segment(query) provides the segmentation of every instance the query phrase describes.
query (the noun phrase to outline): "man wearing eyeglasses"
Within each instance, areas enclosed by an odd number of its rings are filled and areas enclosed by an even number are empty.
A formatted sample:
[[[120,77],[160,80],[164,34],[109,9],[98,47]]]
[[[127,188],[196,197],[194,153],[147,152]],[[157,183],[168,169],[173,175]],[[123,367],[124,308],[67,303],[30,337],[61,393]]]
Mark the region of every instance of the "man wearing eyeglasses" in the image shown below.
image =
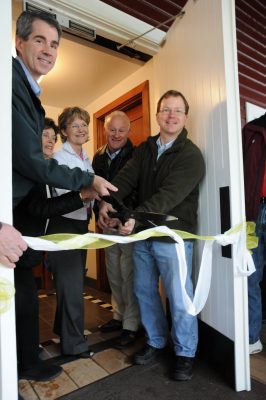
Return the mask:
[[[168,90],[158,101],[156,118],[160,129],[159,135],[150,137],[137,148],[132,158],[111,182],[119,188],[119,192],[115,196],[122,201],[133,189],[137,189],[138,197],[137,211],[164,213],[179,218],[165,224],[170,228],[196,233],[199,184],[204,175],[205,169],[203,157],[197,146],[187,137],[188,133],[185,126],[188,116],[189,105],[182,93],[174,90]],[[176,245],[170,237],[159,237],[135,242],[133,251],[134,269],[134,289],[140,307],[141,321],[146,331],[147,341],[144,347],[134,355],[133,360],[135,364],[143,365],[148,363],[156,357],[167,344],[168,334],[168,325],[158,289],[159,276],[161,278],[170,307],[172,323],[171,333],[175,355],[175,363],[172,373],[172,379],[184,381],[191,379],[193,374],[193,363],[198,341],[197,318],[187,313],[181,296],[181,282],[176,249]],[[193,241],[185,240],[185,251],[187,266],[186,290],[189,296],[193,298],[193,288],[191,276],[192,270]],[[131,233],[134,229],[137,231],[145,229],[145,225],[137,225],[135,219],[131,219],[124,224],[120,226],[120,233],[126,235]],[[100,214],[100,222],[107,225],[111,223],[108,216],[107,212],[111,210],[110,206],[102,202]]]

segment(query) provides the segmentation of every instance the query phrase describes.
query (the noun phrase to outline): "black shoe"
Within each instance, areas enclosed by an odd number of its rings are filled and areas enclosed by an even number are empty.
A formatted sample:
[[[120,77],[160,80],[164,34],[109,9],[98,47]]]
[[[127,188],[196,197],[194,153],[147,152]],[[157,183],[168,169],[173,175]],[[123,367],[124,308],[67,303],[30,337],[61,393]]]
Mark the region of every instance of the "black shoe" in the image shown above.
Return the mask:
[[[192,378],[193,374],[193,368],[194,358],[187,357],[183,356],[176,356],[175,364],[174,367],[172,375],[173,379],[179,381],[184,381],[189,380]]]
[[[62,353],[62,355],[69,357],[81,358],[85,359],[90,358],[94,355],[94,352],[89,349],[81,353],[74,354],[70,354]]]
[[[121,330],[122,328],[122,321],[114,319],[111,319],[111,320],[104,324],[100,326],[99,327],[100,331],[104,333],[106,333]]]
[[[39,364],[34,368],[19,371],[18,376],[19,374],[19,379],[31,380],[40,381],[47,381],[51,380],[55,378],[61,374],[63,370],[60,366],[43,364]]]
[[[116,348],[120,349],[134,344],[136,340],[136,332],[131,330],[123,329],[123,330],[119,338],[116,340],[114,344]]]
[[[155,348],[147,344],[145,344],[145,346],[133,356],[133,364],[140,365],[145,365],[147,364],[155,358],[160,353],[162,349]]]
[[[89,348],[88,350],[74,356],[76,356],[76,357],[85,359],[90,358],[94,355],[94,351],[93,353]]]

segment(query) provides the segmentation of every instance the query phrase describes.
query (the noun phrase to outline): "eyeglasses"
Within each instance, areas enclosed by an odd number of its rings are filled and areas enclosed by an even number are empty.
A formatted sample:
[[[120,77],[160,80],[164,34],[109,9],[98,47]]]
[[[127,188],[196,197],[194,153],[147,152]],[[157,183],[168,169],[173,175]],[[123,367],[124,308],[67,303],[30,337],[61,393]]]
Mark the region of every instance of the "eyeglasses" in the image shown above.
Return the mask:
[[[70,124],[71,129],[76,130],[83,129],[87,129],[88,127],[89,126],[85,123],[84,123],[80,125],[75,124],[71,125]]]
[[[166,107],[162,109],[159,112],[166,115],[167,114],[174,113],[172,114],[180,116],[186,114],[186,112],[182,110],[178,109],[171,109]]]

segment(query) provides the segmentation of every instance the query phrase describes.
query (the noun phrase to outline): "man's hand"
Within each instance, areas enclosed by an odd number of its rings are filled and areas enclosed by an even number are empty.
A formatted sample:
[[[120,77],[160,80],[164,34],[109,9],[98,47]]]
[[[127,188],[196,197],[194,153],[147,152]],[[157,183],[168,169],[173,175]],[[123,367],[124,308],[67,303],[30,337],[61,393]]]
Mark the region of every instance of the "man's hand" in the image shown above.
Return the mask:
[[[12,226],[8,224],[3,223],[0,232],[0,264],[10,268],[15,268],[15,264],[19,259],[19,258],[27,248],[27,244],[22,238],[21,234]]]
[[[95,190],[91,187],[87,188],[84,187],[80,189],[80,193],[82,201],[98,200],[101,200],[96,190]]]
[[[108,212],[111,211],[113,212],[116,211],[112,206],[110,203],[106,203],[105,201],[101,201],[99,205],[99,209],[98,226],[102,229],[111,228],[109,227],[114,228],[114,219],[113,219],[108,216]]]
[[[118,188],[113,185],[109,182],[103,178],[99,176],[95,175],[94,178],[93,185],[92,183],[92,188],[101,196],[109,195],[109,191],[107,190],[110,190],[114,192],[118,191]]]
[[[120,223],[119,228],[118,230],[120,235],[130,235],[132,232],[134,228],[136,220],[131,218],[127,222],[126,221],[124,225]]]

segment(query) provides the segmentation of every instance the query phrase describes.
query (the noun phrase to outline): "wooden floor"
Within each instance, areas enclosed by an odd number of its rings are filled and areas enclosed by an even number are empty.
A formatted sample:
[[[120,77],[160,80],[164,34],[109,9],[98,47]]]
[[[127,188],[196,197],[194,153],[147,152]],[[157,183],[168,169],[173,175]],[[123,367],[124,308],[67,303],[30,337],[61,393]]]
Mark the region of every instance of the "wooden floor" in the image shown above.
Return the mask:
[[[96,352],[91,359],[76,359],[73,357],[62,357],[60,353],[60,348],[59,339],[52,331],[56,302],[56,297],[53,291],[46,293],[40,293],[39,297],[40,311],[40,342],[43,348],[41,356],[44,360],[53,358],[56,363],[62,365],[64,371],[60,376],[55,379],[48,382],[39,382],[19,380],[19,389],[21,394],[25,400],[53,400],[79,389],[85,386],[131,366],[131,355],[139,348],[143,345],[144,338],[140,338],[138,342],[135,346],[120,351],[113,347],[113,339],[119,335],[119,332],[106,334],[101,333],[98,326],[112,318],[112,308],[110,302],[110,297],[108,294],[99,292],[91,288],[87,288],[84,293],[85,311],[85,333],[89,346]],[[266,325],[264,323],[262,341],[264,345],[264,351],[258,354],[251,356],[251,374],[252,378],[266,385]]]

